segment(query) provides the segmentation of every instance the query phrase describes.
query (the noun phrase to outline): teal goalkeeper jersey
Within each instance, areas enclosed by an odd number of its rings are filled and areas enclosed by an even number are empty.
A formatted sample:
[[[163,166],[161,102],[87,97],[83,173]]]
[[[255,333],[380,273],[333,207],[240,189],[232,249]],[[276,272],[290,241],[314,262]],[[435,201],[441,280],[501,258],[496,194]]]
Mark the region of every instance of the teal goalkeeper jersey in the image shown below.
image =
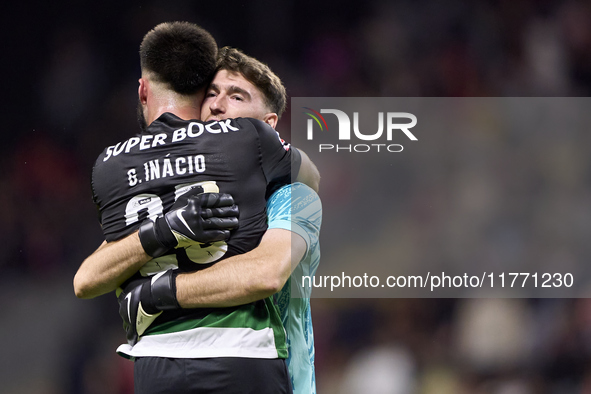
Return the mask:
[[[295,394],[316,394],[314,363],[314,340],[310,306],[310,289],[302,288],[302,276],[308,276],[312,277],[316,271],[320,260],[319,237],[322,215],[322,207],[318,195],[309,187],[300,183],[296,183],[281,188],[272,195],[267,204],[268,225],[269,229],[276,228],[286,229],[301,236],[306,241],[307,247],[305,255],[294,270],[289,280],[280,292],[274,295],[275,301],[278,307],[282,322],[287,334],[288,354],[287,362],[293,388]]]

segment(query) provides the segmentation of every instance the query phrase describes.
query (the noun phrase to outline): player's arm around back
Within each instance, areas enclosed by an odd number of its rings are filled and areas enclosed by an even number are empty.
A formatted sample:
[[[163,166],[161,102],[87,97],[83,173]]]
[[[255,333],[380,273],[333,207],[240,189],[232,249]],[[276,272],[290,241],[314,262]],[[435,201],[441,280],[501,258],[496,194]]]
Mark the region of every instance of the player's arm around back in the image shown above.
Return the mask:
[[[78,298],[88,299],[96,297],[114,290],[141,268],[144,264],[152,258],[143,249],[138,236],[138,231],[129,236],[117,241],[107,243],[106,241],[94,252],[90,256],[85,259],[75,275],[73,284],[75,293]]]
[[[303,183],[310,187],[316,192],[320,191],[319,190],[320,175],[318,169],[305,152],[298,148],[301,156],[301,162],[298,174],[294,181]]]
[[[296,266],[306,252],[307,245],[304,239],[298,235],[283,229],[269,229],[264,235],[260,244],[250,252],[223,260],[204,270],[191,273],[178,275],[176,279],[177,299],[180,306],[184,308],[209,307],[229,307],[253,302],[270,296],[281,290],[292,272],[292,260]]]
[[[172,248],[181,247],[187,242],[209,243],[229,239],[231,229],[237,228],[239,212],[231,195],[211,192],[207,193],[200,187],[192,189],[178,198],[171,210],[154,221],[146,219],[141,226],[140,230],[121,240],[103,244],[83,262],[74,279],[74,291],[79,298],[92,298],[114,290],[141,268],[147,261],[155,257],[159,257]]]

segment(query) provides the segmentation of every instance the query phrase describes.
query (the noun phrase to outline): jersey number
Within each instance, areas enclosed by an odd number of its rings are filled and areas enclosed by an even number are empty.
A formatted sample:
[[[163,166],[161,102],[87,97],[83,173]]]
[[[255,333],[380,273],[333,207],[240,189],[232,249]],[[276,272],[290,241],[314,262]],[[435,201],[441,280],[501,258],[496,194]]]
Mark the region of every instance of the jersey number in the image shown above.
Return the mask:
[[[125,216],[126,226],[144,220],[148,218],[153,221],[163,214],[163,204],[161,198],[154,194],[145,193],[133,197],[129,201],[126,207]],[[190,260],[198,264],[206,264],[219,260],[226,252],[228,247],[225,241],[205,244],[195,244],[184,248]],[[177,268],[178,264],[175,254],[163,256],[152,260],[145,264],[139,271],[145,276],[153,274],[171,268]],[[196,187],[201,187],[206,191],[211,192],[218,191],[215,181],[205,181],[193,183],[177,185],[175,188],[175,201],[183,194]]]

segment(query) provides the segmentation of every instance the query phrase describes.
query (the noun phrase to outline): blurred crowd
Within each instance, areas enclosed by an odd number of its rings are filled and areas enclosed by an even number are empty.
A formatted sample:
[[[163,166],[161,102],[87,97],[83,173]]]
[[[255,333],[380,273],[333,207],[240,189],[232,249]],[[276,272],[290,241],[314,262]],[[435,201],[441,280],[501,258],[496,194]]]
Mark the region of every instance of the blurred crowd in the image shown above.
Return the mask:
[[[293,1],[228,2],[223,6],[198,2],[104,2],[95,9],[76,2],[12,5],[13,25],[2,27],[7,51],[15,62],[4,64],[6,81],[1,152],[0,192],[0,293],[5,300],[18,297],[19,289],[27,289],[27,302],[11,303],[10,312],[2,317],[2,380],[8,393],[131,393],[132,364],[114,355],[115,346],[124,340],[114,297],[103,296],[91,301],[76,300],[70,283],[81,261],[103,242],[90,192],[90,170],[101,149],[138,132],[135,116],[139,70],[138,47],[144,33],[163,20],[189,20],[209,29],[220,44],[237,47],[269,64],[282,79],[290,97],[354,97],[589,96],[591,92],[591,2],[535,0],[439,1],[402,1],[370,0],[365,2]],[[313,299],[312,306],[315,332],[318,393],[322,394],[475,393],[480,394],[591,393],[591,302],[587,299]],[[446,197],[473,218],[486,207],[495,188],[513,187],[532,200],[543,190],[546,196],[535,209],[536,226],[547,227],[556,247],[539,252],[561,265],[590,260],[591,248],[584,240],[591,229],[591,160],[588,156],[589,136],[570,136],[558,147],[553,136],[533,136],[527,151],[538,165],[521,170],[532,183],[513,186],[502,162],[486,162],[501,167],[463,167],[460,159],[445,167],[409,166],[404,169],[404,193],[394,188],[383,198],[392,201],[390,228],[395,229],[406,257],[428,252],[413,249],[412,236],[438,238],[453,220],[434,202],[431,188],[421,181],[430,170],[454,180]],[[339,192],[351,187],[341,169],[319,160],[325,224],[347,212]],[[518,255],[514,222],[491,231],[497,259]],[[290,140],[289,108],[277,127],[284,138]],[[476,135],[487,144],[506,144],[507,136]],[[550,225],[565,215],[572,215],[573,228],[555,228]],[[53,346],[33,346],[40,331]],[[515,209],[528,208],[528,201],[519,201]],[[37,312],[33,315],[19,313],[18,307]],[[510,158],[518,165],[520,150]],[[37,329],[23,327],[36,320]],[[67,306],[53,311],[58,301]],[[32,355],[38,362],[27,364]]]

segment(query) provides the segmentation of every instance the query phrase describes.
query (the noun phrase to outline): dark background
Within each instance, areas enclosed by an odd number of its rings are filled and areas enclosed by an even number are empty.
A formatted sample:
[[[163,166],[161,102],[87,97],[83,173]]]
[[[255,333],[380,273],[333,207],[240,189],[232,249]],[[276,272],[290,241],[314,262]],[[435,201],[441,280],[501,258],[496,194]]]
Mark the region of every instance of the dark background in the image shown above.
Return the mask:
[[[588,96],[591,90],[591,3],[583,1],[396,1],[374,0],[359,2],[326,1],[126,2],[23,2],[3,6],[0,24],[2,43],[2,120],[0,154],[0,294],[4,307],[1,320],[0,383],[5,393],[130,393],[133,364],[115,355],[114,350],[124,340],[114,296],[106,295],[90,301],[75,299],[71,282],[80,262],[103,241],[89,189],[91,165],[104,147],[137,133],[135,113],[139,73],[138,46],[144,34],[161,21],[188,20],[208,29],[221,44],[237,47],[269,64],[283,80],[291,97],[384,96]],[[588,300],[400,299],[313,299],[318,393],[583,393],[591,390],[591,304]],[[572,139],[557,153],[542,143],[530,150],[543,164],[534,176],[549,177],[554,194],[544,212],[560,216],[552,201],[575,205],[588,218],[590,172],[586,155],[589,146]],[[328,165],[319,168],[325,181],[320,193],[327,217],[353,182],[340,170]],[[569,248],[570,236],[584,237],[583,226],[556,232],[563,242],[553,257],[558,264],[588,257]],[[400,199],[391,209],[402,209],[409,203],[418,220],[441,220],[440,227],[447,223],[435,209],[416,200]],[[289,141],[289,108],[277,129]],[[515,245],[510,237],[500,245],[510,252]],[[503,171],[481,175],[503,180]],[[535,199],[536,187],[527,192]]]

